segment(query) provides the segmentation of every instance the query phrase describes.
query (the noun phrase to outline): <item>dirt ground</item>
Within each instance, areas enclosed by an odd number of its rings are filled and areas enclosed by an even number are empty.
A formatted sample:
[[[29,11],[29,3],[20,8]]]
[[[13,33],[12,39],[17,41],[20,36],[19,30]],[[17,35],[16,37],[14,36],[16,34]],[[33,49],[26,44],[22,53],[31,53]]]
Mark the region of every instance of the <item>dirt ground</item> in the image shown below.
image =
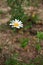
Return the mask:
[[[6,24],[5,27],[5,28],[0,29],[0,65],[4,65],[4,60],[5,62],[6,58],[11,57],[9,56],[14,54],[13,53],[17,52],[19,55],[19,60],[27,63],[30,62],[27,60],[32,59],[33,59],[38,56],[42,55],[43,57],[43,41],[42,39],[40,43],[41,47],[41,50],[38,52],[35,48],[36,42],[37,44],[37,39],[36,35],[33,35],[29,33],[29,30],[23,33],[23,34],[19,32],[15,33],[13,33],[13,31],[9,29],[6,28]],[[4,1],[0,0],[0,9],[3,13],[4,14],[0,14],[0,26],[4,23],[5,24],[10,20],[11,16],[9,13],[10,9],[10,7],[8,7],[7,3],[6,5],[6,0],[2,0]],[[40,24],[37,25],[35,25],[32,27],[32,31],[36,30],[34,31],[43,31],[43,4],[42,6],[41,4],[38,10],[40,13],[40,17],[42,24],[42,25],[38,25]],[[27,46],[25,47],[27,48],[24,48],[20,47],[20,44],[19,39],[21,39],[22,38],[29,38],[30,40]],[[34,33],[35,32],[33,32],[33,33]]]

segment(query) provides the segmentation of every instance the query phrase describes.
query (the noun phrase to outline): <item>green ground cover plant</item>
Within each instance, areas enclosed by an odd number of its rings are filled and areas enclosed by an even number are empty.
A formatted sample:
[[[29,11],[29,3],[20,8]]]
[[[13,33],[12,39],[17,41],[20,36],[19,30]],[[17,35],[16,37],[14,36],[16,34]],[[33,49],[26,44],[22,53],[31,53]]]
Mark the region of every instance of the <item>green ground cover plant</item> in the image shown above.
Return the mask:
[[[37,32],[37,37],[40,41],[42,39],[43,41],[43,32]]]

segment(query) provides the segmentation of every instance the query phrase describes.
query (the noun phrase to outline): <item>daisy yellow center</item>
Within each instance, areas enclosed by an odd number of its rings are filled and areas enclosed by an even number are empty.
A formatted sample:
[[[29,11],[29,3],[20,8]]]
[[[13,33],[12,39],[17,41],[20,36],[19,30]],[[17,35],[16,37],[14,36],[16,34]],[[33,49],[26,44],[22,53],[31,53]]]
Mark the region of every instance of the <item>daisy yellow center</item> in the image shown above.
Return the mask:
[[[18,27],[20,25],[18,23],[14,23],[14,27]]]

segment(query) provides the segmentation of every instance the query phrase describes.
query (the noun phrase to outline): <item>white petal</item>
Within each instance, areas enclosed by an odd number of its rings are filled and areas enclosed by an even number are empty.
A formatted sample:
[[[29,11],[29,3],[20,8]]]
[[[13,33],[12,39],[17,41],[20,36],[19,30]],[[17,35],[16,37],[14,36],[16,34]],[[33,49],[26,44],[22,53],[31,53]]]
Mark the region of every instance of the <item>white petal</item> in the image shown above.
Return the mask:
[[[23,27],[23,24],[21,24],[20,27]]]
[[[13,20],[9,22],[12,22],[8,25],[13,25],[15,21]]]
[[[15,19],[15,22],[18,22],[20,20]]]
[[[17,27],[15,27],[19,29],[21,27],[19,26]]]
[[[14,25],[14,23],[10,23],[9,25]]]
[[[15,21],[13,20],[9,22],[11,22],[11,23]]]
[[[18,22],[22,24],[22,22],[20,21]]]
[[[14,26],[11,27],[14,28]]]
[[[20,25],[23,23],[19,22],[18,21],[19,25]]]
[[[13,25],[11,23],[8,25]]]

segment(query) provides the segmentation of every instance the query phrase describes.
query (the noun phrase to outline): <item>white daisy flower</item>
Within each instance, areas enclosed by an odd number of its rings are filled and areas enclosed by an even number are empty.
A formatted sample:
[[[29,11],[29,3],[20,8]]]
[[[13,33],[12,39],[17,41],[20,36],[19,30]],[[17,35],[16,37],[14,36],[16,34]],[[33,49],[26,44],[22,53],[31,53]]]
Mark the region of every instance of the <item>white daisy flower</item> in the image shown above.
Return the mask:
[[[10,24],[11,26],[19,29],[19,28],[23,27],[23,26],[22,22],[16,19],[14,20],[12,20]]]

